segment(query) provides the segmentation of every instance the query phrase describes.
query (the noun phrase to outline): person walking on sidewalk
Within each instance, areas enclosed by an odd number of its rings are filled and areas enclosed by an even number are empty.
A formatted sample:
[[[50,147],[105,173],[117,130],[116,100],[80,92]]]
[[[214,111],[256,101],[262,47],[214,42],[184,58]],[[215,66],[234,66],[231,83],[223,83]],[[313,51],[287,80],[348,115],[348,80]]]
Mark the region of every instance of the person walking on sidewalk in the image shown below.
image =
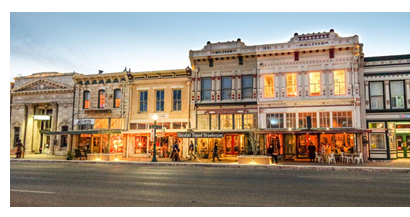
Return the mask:
[[[313,162],[314,162],[315,156],[316,147],[314,146],[312,142],[310,142],[310,144],[308,148],[310,161]]]
[[[16,144],[17,149],[16,154],[16,158],[21,158],[22,150],[22,148],[25,152],[25,148],[21,142],[21,141],[19,138]],[[23,156],[24,158],[24,153]]]
[[[274,154],[273,156],[274,150],[272,145],[269,145],[269,148],[267,150],[267,155],[272,158],[271,159],[272,165],[274,162]]]
[[[189,154],[189,160],[193,159],[192,158],[193,156],[195,161],[196,157],[194,154],[194,146],[192,140],[191,143],[190,143],[188,152]]]
[[[175,142],[173,148],[173,161],[181,161],[179,155],[179,153],[180,151],[178,142]]]
[[[218,151],[217,143],[215,141],[215,144],[213,150],[213,163],[215,159],[215,156],[220,162],[221,160],[219,158],[217,153]]]

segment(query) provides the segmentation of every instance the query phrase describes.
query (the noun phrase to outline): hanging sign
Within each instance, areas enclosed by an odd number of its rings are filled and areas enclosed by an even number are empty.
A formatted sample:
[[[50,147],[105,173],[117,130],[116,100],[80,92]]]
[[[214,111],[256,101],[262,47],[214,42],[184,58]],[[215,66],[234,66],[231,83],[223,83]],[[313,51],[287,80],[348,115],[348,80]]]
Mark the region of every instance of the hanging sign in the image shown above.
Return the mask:
[[[153,141],[155,140],[155,135],[154,130],[156,129],[150,129],[150,140]]]

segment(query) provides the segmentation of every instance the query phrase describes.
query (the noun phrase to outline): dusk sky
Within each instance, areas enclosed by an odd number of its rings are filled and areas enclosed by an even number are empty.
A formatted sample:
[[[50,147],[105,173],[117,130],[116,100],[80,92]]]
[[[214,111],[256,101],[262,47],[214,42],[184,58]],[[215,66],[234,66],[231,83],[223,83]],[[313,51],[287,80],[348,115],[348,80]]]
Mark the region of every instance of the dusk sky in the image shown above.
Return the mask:
[[[185,68],[189,63],[188,51],[202,49],[207,41],[216,42],[232,41],[240,37],[246,45],[253,45],[288,42],[295,32],[299,34],[328,31],[333,28],[341,36],[351,36],[357,34],[364,45],[365,56],[371,56],[405,54],[410,53],[410,44],[407,42],[410,34],[410,13],[10,13],[10,81],[19,74],[28,75],[33,73],[54,71],[61,72],[77,72],[86,74],[97,73],[99,69],[108,72],[120,72],[127,66],[134,72]]]

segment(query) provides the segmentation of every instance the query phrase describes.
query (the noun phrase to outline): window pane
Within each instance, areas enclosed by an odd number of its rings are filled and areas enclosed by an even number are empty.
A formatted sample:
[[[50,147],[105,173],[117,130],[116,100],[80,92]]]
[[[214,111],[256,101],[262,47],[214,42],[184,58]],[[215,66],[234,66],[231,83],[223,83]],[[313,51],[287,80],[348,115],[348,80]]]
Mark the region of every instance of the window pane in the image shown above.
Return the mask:
[[[211,115],[211,129],[214,130],[218,130],[219,128],[219,120],[218,115]]]
[[[146,112],[147,110],[147,93],[149,92],[145,91],[141,91],[140,94],[140,112]]]
[[[181,90],[173,90],[173,110],[176,111],[180,111],[181,109]]]
[[[230,77],[222,77],[222,100],[229,99],[231,98],[232,84],[232,78]]]
[[[274,97],[274,80],[273,75],[265,75],[264,78],[264,93],[266,98],[270,98]]]
[[[197,126],[199,130],[209,130],[209,115],[198,115],[198,121]]]
[[[157,90],[156,93],[156,111],[164,111],[164,90]]]
[[[347,127],[352,127],[352,112],[350,111],[346,111],[342,112],[333,112],[332,116],[333,120],[333,126],[334,128]]]
[[[313,96],[320,96],[320,72],[311,72],[309,73],[310,85],[310,95]]]
[[[252,75],[248,76],[250,75],[246,76],[242,76],[242,88],[250,88],[248,87],[252,88],[253,86],[253,80]]]
[[[235,121],[234,119],[235,123],[235,129],[240,129],[244,128],[242,126],[242,114],[236,114],[234,115]]]
[[[202,100],[211,100],[211,93],[212,83],[211,78],[203,78],[202,81],[202,85],[201,89],[202,93],[201,94]]]
[[[286,124],[287,128],[296,128],[296,113],[286,113]]]
[[[385,134],[383,133],[370,133],[370,149],[373,150],[379,150],[377,149],[385,150],[386,148],[385,138]]]
[[[335,71],[334,72],[334,85],[335,89],[334,91],[335,95],[345,95],[346,93],[345,75],[345,71],[343,70],[337,70]]]
[[[244,114],[244,129],[251,129],[256,128],[256,115],[252,114]]]
[[[230,114],[226,115],[220,115],[220,120],[221,124],[220,124],[221,129],[233,129],[233,124],[232,115]]]
[[[404,88],[403,81],[392,81],[390,82],[391,94],[391,105],[392,109],[400,109],[404,108],[404,102],[405,104],[404,95]]]
[[[269,128],[282,128],[284,127],[283,122],[283,113],[278,113],[274,114],[266,114],[266,127]]]
[[[298,120],[299,124],[299,128],[307,128],[307,116],[310,116],[311,118],[312,129],[313,128],[317,128],[317,113],[315,112],[309,112],[307,113],[299,113],[299,117]]]
[[[297,74],[295,73],[291,73],[293,74],[287,74],[286,76],[287,96],[289,97],[293,97],[297,96]]]
[[[100,90],[99,93],[99,102],[98,106],[99,105],[98,107],[100,108],[104,108],[105,106],[105,92],[104,90]]]
[[[322,128],[326,128],[330,127],[330,112],[319,112],[320,120],[320,127]]]
[[[383,95],[383,86],[382,82],[370,82],[370,95],[373,96],[379,96]]]

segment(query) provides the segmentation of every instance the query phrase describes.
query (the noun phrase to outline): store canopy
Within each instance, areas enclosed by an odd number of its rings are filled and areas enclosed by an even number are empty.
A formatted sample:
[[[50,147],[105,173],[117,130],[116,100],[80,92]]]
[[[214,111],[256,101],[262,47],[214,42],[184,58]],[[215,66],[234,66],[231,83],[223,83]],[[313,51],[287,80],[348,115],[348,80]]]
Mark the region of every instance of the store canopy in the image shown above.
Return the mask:
[[[50,132],[46,132],[43,134],[50,135],[72,135],[89,134],[120,134],[122,133],[121,130],[79,130],[77,131],[62,131]]]
[[[274,133],[291,134],[340,134],[346,133],[347,134],[363,133],[367,133],[372,131],[370,130],[355,128],[315,128],[313,129],[302,129],[298,130],[294,129],[287,129],[289,130],[283,129],[265,129],[254,132],[256,133],[260,133],[264,134],[269,133],[276,134]]]

